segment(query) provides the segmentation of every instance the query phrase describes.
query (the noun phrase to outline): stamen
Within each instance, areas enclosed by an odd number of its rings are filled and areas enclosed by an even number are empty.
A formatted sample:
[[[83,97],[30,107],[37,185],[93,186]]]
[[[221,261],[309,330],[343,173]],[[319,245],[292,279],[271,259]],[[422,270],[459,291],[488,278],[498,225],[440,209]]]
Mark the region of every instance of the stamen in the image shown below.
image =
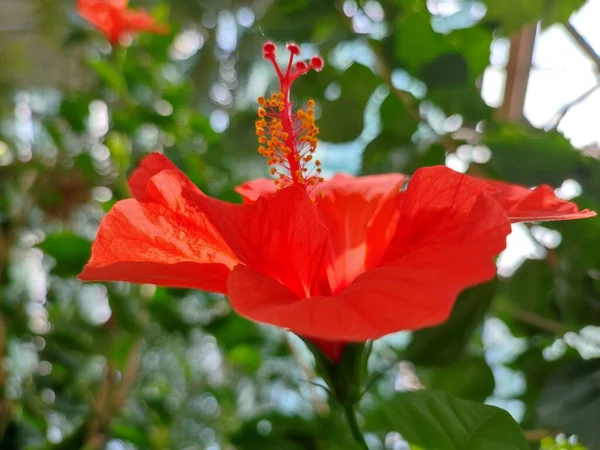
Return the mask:
[[[318,128],[315,124],[314,113],[315,101],[309,100],[305,108],[294,111],[290,95],[290,91],[293,81],[311,70],[320,71],[324,65],[323,58],[315,56],[309,62],[299,61],[294,64],[294,58],[300,54],[300,47],[294,43],[288,43],[286,47],[289,53],[289,61],[284,73],[276,61],[276,47],[274,43],[268,42],[263,45],[263,57],[272,63],[279,79],[281,92],[273,93],[270,98],[258,97],[259,107],[257,111],[259,119],[255,122],[259,145],[258,152],[267,159],[271,175],[276,176],[275,184],[279,189],[294,184],[311,191],[321,180],[321,162],[314,159],[314,167],[310,168],[306,165],[312,161],[318,142]]]

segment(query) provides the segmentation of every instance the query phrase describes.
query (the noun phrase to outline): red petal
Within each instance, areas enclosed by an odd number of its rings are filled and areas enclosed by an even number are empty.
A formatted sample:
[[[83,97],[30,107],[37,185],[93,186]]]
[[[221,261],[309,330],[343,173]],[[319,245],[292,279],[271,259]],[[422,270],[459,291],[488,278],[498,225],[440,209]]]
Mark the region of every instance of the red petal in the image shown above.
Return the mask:
[[[79,14],[93,25],[100,31],[113,43],[117,43],[124,32],[125,32],[119,19],[123,6],[118,2],[98,0],[79,0],[77,6]]]
[[[504,208],[511,222],[569,220],[593,217],[597,214],[587,209],[580,211],[575,203],[565,201],[557,197],[551,187],[547,185],[542,185],[532,190],[523,186],[492,180],[485,180],[485,182],[497,189],[496,193],[492,194],[493,198]]]
[[[228,293],[233,308],[241,315],[256,321],[290,329],[300,335],[318,339],[345,341],[364,341],[402,330],[413,330],[438,324],[447,319],[457,295],[462,289],[492,277],[495,271],[480,271],[476,265],[481,262],[481,258],[468,259],[461,255],[461,248],[457,246],[448,248],[436,247],[415,252],[405,256],[391,265],[369,271],[360,276],[345,290],[337,296],[327,297],[323,296],[300,299],[282,285],[243,266],[237,266],[230,276],[228,283]],[[462,274],[473,270],[477,271],[467,279]],[[477,273],[477,281],[470,281]]]
[[[235,188],[235,191],[243,197],[244,203],[251,203],[257,200],[261,196],[269,195],[278,191],[273,179],[261,178],[247,182]]]
[[[209,213],[212,221],[242,262],[257,271],[281,282],[298,295],[303,296],[308,294],[320,265],[329,236],[328,231],[319,218],[316,210],[309,196],[297,186],[291,186],[266,197],[260,197],[255,203],[243,205],[234,205],[206,197],[202,200],[204,210]]]
[[[87,281],[126,281],[136,283],[149,283],[164,286],[197,288],[214,292],[225,292],[226,280],[231,268],[237,263],[236,259],[200,213],[190,214],[187,217],[160,205],[151,203],[140,203],[133,199],[128,199],[117,203],[102,221],[97,237],[92,249],[92,257],[78,278]]]
[[[77,6],[78,12],[81,16],[83,18],[88,21],[97,28],[101,29],[103,32],[107,30],[107,23],[110,19],[110,5],[102,4],[96,1],[84,0],[79,0]]]
[[[193,199],[205,197],[179,170],[162,172],[152,178],[148,184],[144,203],[133,199],[118,202],[102,221],[92,249],[92,257],[79,277],[85,281],[125,281],[139,283],[150,283],[164,286],[197,288],[215,292],[225,292],[227,275],[239,261],[209,220],[207,216]]]
[[[79,0],[77,6],[79,14],[107,36],[108,39],[114,44],[118,43],[123,34],[133,31],[146,31],[165,34],[169,29],[166,25],[157,24],[153,17],[143,10],[127,10],[127,0]]]
[[[439,242],[444,243],[454,239],[463,232],[465,221],[471,214],[471,210],[478,200],[480,195],[495,192],[494,188],[482,181],[457,172],[444,166],[435,166],[418,169],[411,178],[403,198],[401,210],[401,221],[386,253],[384,261],[391,261],[415,249],[427,245],[431,245]],[[486,224],[485,216],[481,216]],[[505,229],[509,228],[507,222]]]
[[[170,265],[175,262],[218,263],[226,267],[218,273],[226,275],[228,269],[240,261],[263,273],[283,282],[301,295],[309,291],[321,261],[328,234],[308,196],[300,189],[293,187],[279,191],[250,205],[235,205],[205,196],[177,169],[171,170],[172,164],[162,155],[155,154],[146,158],[139,169],[135,171],[130,181],[132,191],[143,201],[131,200],[131,206],[120,216],[118,208],[106,217],[100,231],[91,262],[82,275],[86,279],[115,279],[138,282],[151,282],[156,273],[142,274],[147,265],[134,269],[136,275],[118,278],[114,271],[102,271],[108,266],[119,263],[160,263],[166,260]],[[224,292],[224,277],[206,287],[204,280],[196,280],[191,286]],[[116,252],[111,251],[111,241],[123,243]],[[121,246],[128,247],[130,252],[123,251]],[[156,280],[162,284],[169,284],[163,280]]]
[[[136,199],[143,200],[146,195],[146,190],[148,183],[153,176],[165,170],[179,170],[167,157],[159,153],[152,153],[145,157],[144,157],[139,165],[133,172],[128,181],[131,192]]]
[[[360,177],[356,178],[348,175],[339,175],[319,185],[316,189],[323,197],[318,199],[317,207],[321,218],[329,230],[331,238],[327,253],[327,261],[324,275],[327,279],[329,289],[321,288],[324,294],[334,294],[345,288],[359,275],[377,264],[394,232],[397,223],[400,188],[407,178],[403,175],[395,174]]]
[[[156,21],[148,12],[140,10],[124,10],[122,14],[122,19],[130,31],[146,31],[161,34],[167,34],[169,31],[169,27],[165,25],[159,24]]]
[[[387,265],[364,273],[337,296],[300,298],[280,284],[242,266],[237,266],[228,280],[229,295],[233,307],[242,315],[254,320],[287,328],[301,335],[319,339],[350,341],[373,339],[395,331],[419,329],[440,323],[447,319],[456,297],[461,290],[489,279],[495,275],[494,257],[503,249],[510,226],[501,207],[485,193],[480,183],[443,167],[418,170],[413,178],[410,198],[403,198],[401,225],[411,233],[403,234],[397,244],[405,247],[394,249],[399,257]],[[445,219],[448,223],[446,227],[436,222]]]

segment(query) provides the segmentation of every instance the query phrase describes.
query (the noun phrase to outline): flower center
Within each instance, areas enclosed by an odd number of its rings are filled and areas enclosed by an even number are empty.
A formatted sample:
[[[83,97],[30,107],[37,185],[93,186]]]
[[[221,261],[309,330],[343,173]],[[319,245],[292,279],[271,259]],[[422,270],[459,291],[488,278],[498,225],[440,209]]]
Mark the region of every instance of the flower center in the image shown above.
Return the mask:
[[[255,122],[259,145],[258,152],[267,159],[271,174],[276,177],[275,184],[280,188],[293,184],[301,187],[305,190],[310,190],[322,180],[321,175],[320,161],[312,159],[317,145],[318,128],[314,122],[314,100],[309,100],[305,108],[294,110],[290,95],[291,85],[297,78],[311,70],[321,71],[324,63],[321,57],[313,57],[309,62],[299,61],[294,64],[294,58],[300,54],[300,47],[293,42],[286,45],[290,57],[284,74],[276,61],[276,47],[274,43],[268,42],[263,45],[263,57],[273,65],[279,79],[280,92],[272,94],[270,98],[259,97],[258,120]]]

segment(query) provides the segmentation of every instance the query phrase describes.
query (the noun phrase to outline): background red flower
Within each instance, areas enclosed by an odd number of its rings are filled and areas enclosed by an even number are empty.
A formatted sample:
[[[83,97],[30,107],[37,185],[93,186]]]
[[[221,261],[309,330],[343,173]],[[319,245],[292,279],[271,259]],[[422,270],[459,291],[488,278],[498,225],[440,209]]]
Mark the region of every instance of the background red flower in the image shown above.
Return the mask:
[[[166,25],[158,24],[146,11],[131,9],[128,8],[128,0],[78,0],[77,6],[79,14],[104,34],[112,44],[118,44],[122,37],[127,34],[134,32],[149,32],[163,34],[168,33],[169,29]]]

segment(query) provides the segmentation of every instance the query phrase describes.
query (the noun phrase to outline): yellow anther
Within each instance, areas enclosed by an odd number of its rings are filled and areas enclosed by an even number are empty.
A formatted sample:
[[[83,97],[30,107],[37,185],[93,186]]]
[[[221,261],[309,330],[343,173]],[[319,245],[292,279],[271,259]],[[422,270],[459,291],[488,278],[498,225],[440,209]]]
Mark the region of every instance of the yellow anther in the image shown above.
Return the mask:
[[[305,186],[311,189],[320,182],[320,162],[314,160],[313,154],[316,150],[318,130],[314,122],[314,100],[309,100],[306,107],[290,114],[291,106],[288,98],[281,92],[271,94],[268,98],[262,97],[258,99],[259,106],[257,109],[258,119],[254,122],[259,145],[258,150],[259,154],[266,158],[270,174],[276,178],[278,188],[282,188],[291,184],[297,184]],[[306,166],[311,161],[315,162],[316,170]]]

